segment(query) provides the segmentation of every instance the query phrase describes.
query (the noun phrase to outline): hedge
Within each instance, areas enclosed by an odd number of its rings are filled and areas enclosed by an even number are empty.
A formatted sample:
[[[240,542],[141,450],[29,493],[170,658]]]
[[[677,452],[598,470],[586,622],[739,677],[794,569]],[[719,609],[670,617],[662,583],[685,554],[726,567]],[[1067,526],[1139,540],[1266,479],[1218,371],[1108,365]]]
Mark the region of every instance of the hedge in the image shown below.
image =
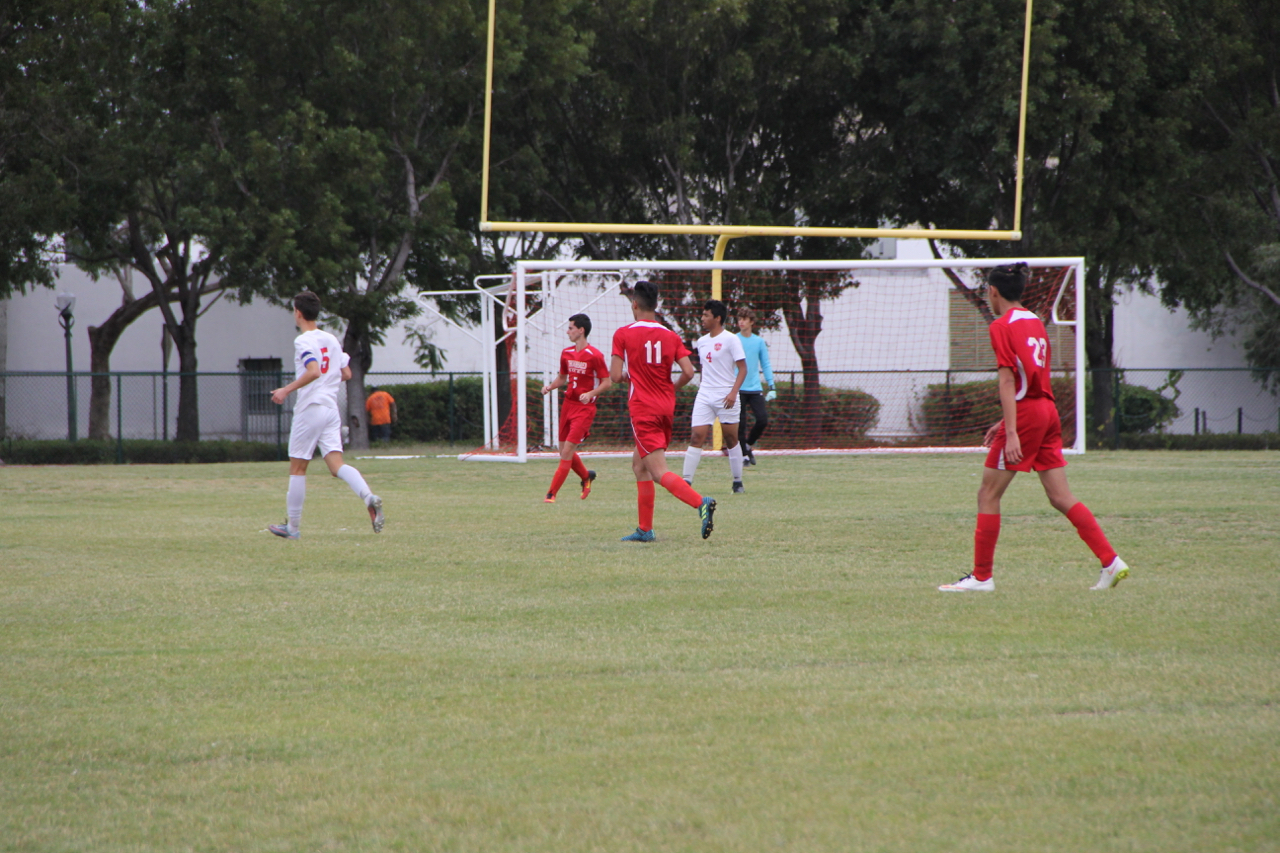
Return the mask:
[[[990,426],[1003,418],[999,401],[997,380],[992,379],[964,383],[932,384],[928,386],[921,404],[922,421],[919,425],[922,439],[927,444],[942,446],[952,445],[969,446],[980,444]],[[1075,414],[1074,410],[1075,386],[1073,379],[1055,378],[1052,382],[1056,405],[1062,422],[1064,445],[1074,444]]]
[[[799,447],[804,446],[845,447],[867,445],[866,433],[876,424],[882,403],[864,391],[821,387],[820,392],[820,416],[818,441],[805,437],[806,425],[803,418],[803,384],[778,383],[778,398],[769,404],[770,427],[762,440],[767,447]],[[600,398],[597,414],[592,429],[592,450],[604,445],[630,447],[632,442],[629,414],[626,405],[628,390],[625,383],[622,387],[612,389]],[[677,391],[672,436],[672,448],[688,442],[694,401],[698,391],[697,385],[687,385]],[[543,429],[541,381],[530,379],[527,384],[528,433],[531,446],[541,441]]]
[[[3,442],[3,462],[7,464],[36,465],[70,465],[113,464],[118,461],[118,451],[122,450],[124,463],[141,464],[204,463],[278,461],[285,455],[285,450],[272,443],[221,440],[211,441],[183,442],[156,440],[126,440],[118,444],[115,440],[83,440],[72,442],[65,440],[23,440],[15,439]]]
[[[476,376],[454,377],[451,392],[449,380],[393,385],[379,385],[380,389],[389,392],[396,402],[398,420],[392,431],[392,439],[422,442],[463,441],[483,442],[483,379]],[[450,396],[453,400],[454,432],[450,433]]]

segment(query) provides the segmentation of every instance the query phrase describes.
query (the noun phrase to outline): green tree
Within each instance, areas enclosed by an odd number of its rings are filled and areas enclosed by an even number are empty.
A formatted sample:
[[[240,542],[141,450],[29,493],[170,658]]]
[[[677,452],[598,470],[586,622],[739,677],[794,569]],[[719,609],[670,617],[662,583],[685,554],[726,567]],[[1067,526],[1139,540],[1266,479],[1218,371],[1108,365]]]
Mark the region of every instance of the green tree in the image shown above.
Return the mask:
[[[1146,287],[1168,247],[1165,227],[1172,217],[1172,186],[1193,167],[1182,135],[1197,91],[1196,63],[1181,41],[1170,0],[1084,0],[1072,3],[1045,1],[1035,5],[1028,108],[1021,242],[1015,245],[970,240],[954,247],[968,256],[1083,255],[1088,259],[1084,304],[1088,367],[1112,368],[1113,312],[1117,292],[1126,287]],[[885,133],[880,162],[869,168],[884,181],[887,216],[900,223],[974,228],[1013,227],[1019,85],[1025,4],[1014,0],[992,0],[959,4],[934,0],[883,0],[868,18],[866,35],[875,48],[858,101]],[[1093,383],[1093,411],[1112,412],[1111,383]]]
[[[197,132],[171,33],[175,9],[161,2],[144,6],[127,0],[95,0],[89,3],[46,1],[12,6],[12,50],[6,52],[4,126],[20,128],[16,135],[6,131],[5,168],[0,183],[5,212],[0,224],[0,242],[4,250],[2,289],[21,289],[28,284],[49,284],[57,262],[69,261],[94,274],[136,272],[149,284],[149,292],[137,297],[125,286],[121,305],[103,324],[88,327],[92,370],[108,371],[111,349],[127,325],[151,307],[159,307],[178,347],[181,381],[177,436],[189,440],[199,435],[196,389],[195,325],[206,296],[218,290],[209,256],[192,229],[190,211],[198,208],[202,195],[200,163],[193,155]],[[90,402],[90,438],[106,437],[110,384],[97,377]]]
[[[850,142],[870,137],[855,112],[846,108],[860,63],[855,31],[856,5],[843,0],[744,0],[684,3],[645,0],[625,5],[580,5],[572,21],[589,45],[588,68],[559,100],[518,105],[502,114],[515,130],[508,138],[524,142],[522,149],[501,152],[513,166],[495,172],[505,183],[517,164],[543,188],[516,211],[529,219],[677,224],[819,224],[875,221],[873,198],[849,189],[855,180],[838,180]],[[821,300],[835,298],[849,283],[820,283],[789,277],[781,301],[761,299],[762,329],[778,325],[784,316],[805,368],[806,410],[816,431],[820,415],[815,339],[822,329]],[[593,258],[710,258],[716,241],[710,238],[586,234],[572,250]],[[739,240],[731,244],[730,258],[799,258],[816,251],[824,257],[860,256],[861,244],[787,240]],[[675,318],[691,315],[707,296],[706,285],[666,277],[666,311]]]
[[[1178,187],[1184,193],[1176,209],[1183,214],[1170,238],[1160,272],[1165,283],[1161,296],[1169,306],[1185,306],[1197,324],[1217,334],[1240,330],[1246,357],[1263,383],[1280,391],[1280,244],[1280,69],[1280,7],[1260,0],[1235,0],[1187,10],[1179,21],[1188,47],[1202,63],[1204,76],[1210,81],[1196,103],[1187,143],[1196,153],[1196,167]]]
[[[228,81],[216,119],[215,143],[222,180],[241,194],[214,213],[211,233],[228,234],[224,271],[249,293],[264,290],[283,302],[305,286],[321,295],[328,311],[345,320],[344,347],[353,357],[347,413],[355,446],[366,446],[363,377],[372,364],[372,348],[395,322],[417,314],[417,305],[404,291],[457,288],[472,275],[489,271],[482,242],[473,237],[484,76],[486,4],[477,0],[445,0],[427,7],[406,0],[382,4],[375,13],[356,0],[323,0],[304,4],[242,6],[222,41],[233,49],[207,57],[209,79]],[[561,26],[561,0],[544,0],[526,4],[504,3],[497,81],[525,62],[538,64],[531,77],[540,83],[573,66],[559,55],[573,53],[573,32]],[[213,30],[227,20],[210,1],[201,28]],[[444,310],[465,315],[465,302],[445,299]],[[459,191],[472,203],[458,206]]]

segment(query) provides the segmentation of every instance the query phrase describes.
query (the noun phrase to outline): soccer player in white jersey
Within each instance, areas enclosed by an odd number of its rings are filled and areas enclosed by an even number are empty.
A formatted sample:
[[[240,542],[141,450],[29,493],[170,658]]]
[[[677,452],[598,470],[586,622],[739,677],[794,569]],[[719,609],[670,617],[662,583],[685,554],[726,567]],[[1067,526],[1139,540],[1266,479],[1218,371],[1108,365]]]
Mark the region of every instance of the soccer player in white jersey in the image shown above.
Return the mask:
[[[337,338],[316,325],[321,307],[320,298],[311,291],[303,291],[294,298],[294,318],[300,333],[295,340],[295,379],[287,385],[274,390],[270,396],[274,403],[283,404],[290,394],[297,391],[289,441],[290,479],[287,494],[287,522],[282,525],[269,525],[270,532],[286,539],[298,539],[305,496],[307,467],[318,446],[332,475],[344,481],[366,505],[375,534],[382,531],[384,523],[381,498],[372,493],[359,471],[343,462],[338,394],[341,382],[350,378],[349,356],[344,353]]]
[[[728,313],[725,304],[719,300],[708,300],[704,305],[701,324],[707,333],[694,343],[701,369],[700,385],[693,407],[691,441],[684,458],[683,478],[691,485],[701,459],[702,449],[716,420],[721,424],[724,443],[727,448],[733,481],[732,491],[739,494],[745,491],[742,481],[743,453],[738,437],[741,408],[739,391],[747,376],[745,352],[740,337],[724,328]]]

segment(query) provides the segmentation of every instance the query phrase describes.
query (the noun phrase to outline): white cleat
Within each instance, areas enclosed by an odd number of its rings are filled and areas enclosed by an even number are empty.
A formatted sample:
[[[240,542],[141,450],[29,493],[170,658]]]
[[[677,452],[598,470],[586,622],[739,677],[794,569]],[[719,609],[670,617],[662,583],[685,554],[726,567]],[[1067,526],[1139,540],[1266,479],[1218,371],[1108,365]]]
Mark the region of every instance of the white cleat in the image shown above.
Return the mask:
[[[994,591],[994,581],[992,577],[986,580],[977,580],[970,574],[963,577],[954,583],[950,584],[945,584],[938,587],[939,591],[959,592],[978,591]]]
[[[1099,581],[1090,589],[1095,590],[1105,590],[1113,588],[1122,580],[1129,576],[1129,568],[1125,562],[1117,556],[1112,563],[1101,570]]]
[[[374,533],[380,533],[383,529],[385,522],[383,511],[382,499],[375,495],[370,495],[367,505],[368,510],[371,520]]]

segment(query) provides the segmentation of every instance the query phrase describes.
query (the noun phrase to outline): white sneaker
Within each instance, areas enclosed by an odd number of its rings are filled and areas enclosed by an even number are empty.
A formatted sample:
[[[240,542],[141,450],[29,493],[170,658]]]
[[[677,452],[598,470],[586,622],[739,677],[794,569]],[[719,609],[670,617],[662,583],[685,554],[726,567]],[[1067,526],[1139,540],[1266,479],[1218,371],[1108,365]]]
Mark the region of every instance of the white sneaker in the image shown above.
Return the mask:
[[[956,591],[960,592],[971,591],[994,591],[994,581],[992,577],[986,580],[977,580],[970,574],[963,577],[956,582],[951,584],[945,584],[938,587],[939,591]]]
[[[1101,570],[1099,581],[1090,589],[1095,590],[1105,590],[1113,588],[1122,580],[1129,576],[1129,568],[1125,562],[1117,556],[1112,563]]]

